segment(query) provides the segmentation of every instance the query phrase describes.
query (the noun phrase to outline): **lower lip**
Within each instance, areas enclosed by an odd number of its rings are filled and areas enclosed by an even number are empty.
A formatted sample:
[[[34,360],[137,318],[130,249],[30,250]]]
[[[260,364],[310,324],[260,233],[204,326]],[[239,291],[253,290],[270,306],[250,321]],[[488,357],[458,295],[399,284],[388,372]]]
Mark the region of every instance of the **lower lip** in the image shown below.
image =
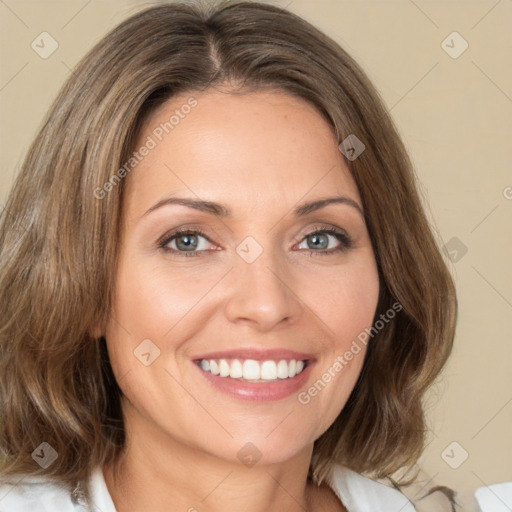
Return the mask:
[[[305,385],[315,361],[309,361],[307,365],[301,373],[292,378],[280,379],[266,383],[260,382],[241,381],[227,377],[220,377],[205,371],[195,363],[193,363],[201,373],[213,387],[235,398],[247,401],[275,401],[286,398],[299,391],[301,387]]]

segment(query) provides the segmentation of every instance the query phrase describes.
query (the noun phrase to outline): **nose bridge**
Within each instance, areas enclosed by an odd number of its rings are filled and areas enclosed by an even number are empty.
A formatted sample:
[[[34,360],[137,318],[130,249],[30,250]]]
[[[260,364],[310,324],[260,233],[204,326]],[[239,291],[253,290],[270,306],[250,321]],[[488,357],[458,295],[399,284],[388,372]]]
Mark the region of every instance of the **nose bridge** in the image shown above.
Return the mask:
[[[227,312],[230,320],[236,322],[242,320],[251,321],[259,325],[259,329],[269,329],[286,319],[291,322],[298,314],[301,308],[293,291],[293,284],[291,274],[286,272],[282,260],[274,249],[268,243],[265,247],[252,237],[248,237],[236,248],[237,256],[233,277],[232,293],[229,298]]]

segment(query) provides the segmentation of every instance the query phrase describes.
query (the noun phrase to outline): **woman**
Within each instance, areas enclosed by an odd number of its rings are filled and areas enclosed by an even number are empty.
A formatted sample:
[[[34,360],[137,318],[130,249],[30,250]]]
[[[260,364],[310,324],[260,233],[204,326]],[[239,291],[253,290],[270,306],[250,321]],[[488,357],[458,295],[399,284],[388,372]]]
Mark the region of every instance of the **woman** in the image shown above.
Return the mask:
[[[357,64],[333,41],[287,10],[260,3],[226,2],[209,7],[180,3],[150,8],[128,19],[110,33],[84,58],[60,93],[27,156],[3,214],[0,235],[1,370],[0,375],[2,470],[0,510],[28,510],[43,504],[49,510],[155,511],[166,510],[237,510],[414,511],[414,507],[394,483],[397,473],[410,470],[423,450],[425,425],[421,399],[451,353],[456,314],[455,289],[421,206],[410,161],[379,96]]]

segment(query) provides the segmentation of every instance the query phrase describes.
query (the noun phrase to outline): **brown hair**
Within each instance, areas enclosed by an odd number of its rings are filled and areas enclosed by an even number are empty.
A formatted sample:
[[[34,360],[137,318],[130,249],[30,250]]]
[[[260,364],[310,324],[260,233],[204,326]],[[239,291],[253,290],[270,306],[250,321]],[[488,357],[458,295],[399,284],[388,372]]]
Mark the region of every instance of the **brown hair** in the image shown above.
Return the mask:
[[[120,24],[88,53],[62,88],[27,155],[2,214],[0,229],[0,450],[2,475],[39,474],[70,486],[87,480],[94,467],[115,461],[123,449],[124,435],[119,389],[112,373],[103,338],[96,339],[90,334],[93,325],[104,325],[109,317],[118,246],[117,236],[123,187],[123,179],[99,200],[96,192],[114,177],[130,156],[138,131],[151,111],[176,94],[226,84],[239,91],[274,87],[312,103],[331,125],[340,142],[353,133],[367,148],[357,159],[346,161],[360,192],[379,271],[380,295],[376,319],[398,301],[403,308],[370,342],[361,375],[343,411],[329,429],[315,442],[311,473],[318,484],[325,478],[332,462],[340,462],[357,471],[384,478],[413,465],[424,448],[425,422],[421,399],[442,368],[452,348],[457,308],[454,286],[422,207],[410,160],[379,95],[358,65],[338,44],[299,17],[279,7],[262,3],[226,1],[208,6],[177,2],[146,9]],[[30,455],[43,440],[57,450],[58,458],[43,471]]]

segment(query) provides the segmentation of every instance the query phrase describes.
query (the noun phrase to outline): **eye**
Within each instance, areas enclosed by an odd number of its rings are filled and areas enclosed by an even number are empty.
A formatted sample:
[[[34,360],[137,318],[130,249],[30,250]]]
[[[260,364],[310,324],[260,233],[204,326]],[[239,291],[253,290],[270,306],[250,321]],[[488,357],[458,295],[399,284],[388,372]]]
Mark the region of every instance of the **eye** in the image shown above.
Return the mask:
[[[199,256],[200,252],[207,250],[211,243],[205,234],[199,230],[179,230],[171,234],[166,234],[163,239],[159,243],[159,248],[165,251],[172,252],[181,256]]]
[[[167,234],[158,242],[158,247],[164,251],[180,256],[190,257],[191,256],[201,256],[201,253],[208,250],[212,244],[206,234],[199,230],[182,229]],[[316,229],[305,236],[298,248],[304,250],[309,250],[311,255],[331,255],[349,249],[352,245],[352,240],[344,231],[333,228]],[[307,247],[300,247],[306,242]]]
[[[352,240],[345,232],[333,228],[323,229],[317,229],[306,236],[299,246],[299,248],[310,250],[311,255],[315,254],[328,255],[349,249],[352,245]],[[301,247],[301,245],[306,243],[308,247]]]

